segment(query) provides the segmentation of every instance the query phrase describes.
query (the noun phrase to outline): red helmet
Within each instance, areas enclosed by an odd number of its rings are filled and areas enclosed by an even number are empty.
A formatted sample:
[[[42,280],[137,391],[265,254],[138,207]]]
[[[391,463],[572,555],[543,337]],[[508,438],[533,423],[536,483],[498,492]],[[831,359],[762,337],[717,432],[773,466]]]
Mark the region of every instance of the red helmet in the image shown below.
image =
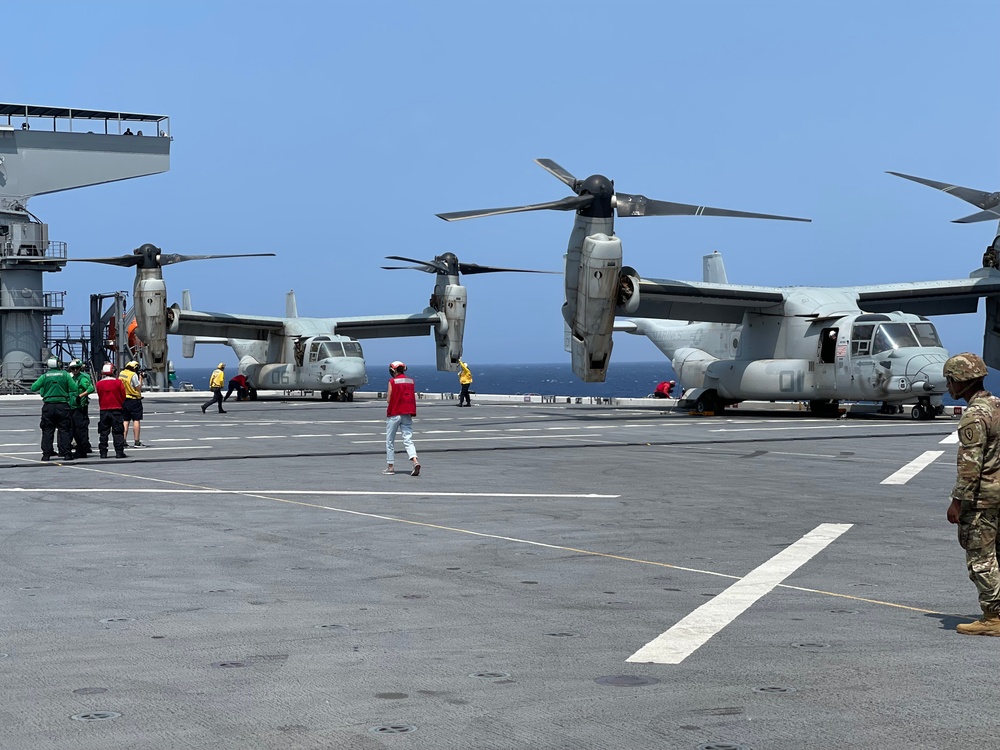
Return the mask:
[[[102,368],[102,375],[113,375],[115,369],[114,364],[110,362],[106,362]]]
[[[390,363],[389,368],[391,374],[401,373],[406,371],[406,366],[403,362],[399,361],[394,361]]]

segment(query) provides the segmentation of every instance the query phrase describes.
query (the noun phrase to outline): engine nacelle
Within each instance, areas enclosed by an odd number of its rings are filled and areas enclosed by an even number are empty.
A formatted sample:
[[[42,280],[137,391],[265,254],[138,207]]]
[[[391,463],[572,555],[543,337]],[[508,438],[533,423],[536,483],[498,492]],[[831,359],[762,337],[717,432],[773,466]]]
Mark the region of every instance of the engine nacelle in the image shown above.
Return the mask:
[[[436,288],[433,303],[443,321],[435,331],[437,366],[437,370],[442,371],[456,372],[460,370],[459,361],[462,355],[467,303],[466,288],[457,284],[447,284],[442,288]]]
[[[674,370],[685,389],[694,388],[714,387],[714,383],[710,386],[706,386],[706,372],[711,364],[720,360],[700,349],[687,347],[677,350],[671,363]]]
[[[595,234],[585,238],[581,250],[576,293],[576,304],[570,324],[570,347],[573,371],[583,382],[604,382],[613,345],[612,334],[615,312],[617,306],[622,259],[622,248],[620,238],[603,234]]]
[[[136,319],[138,337],[146,346],[147,355],[153,367],[165,365],[167,350],[167,319],[166,288],[162,278],[146,277],[146,272],[139,272],[144,275],[138,279],[134,289],[133,308]]]

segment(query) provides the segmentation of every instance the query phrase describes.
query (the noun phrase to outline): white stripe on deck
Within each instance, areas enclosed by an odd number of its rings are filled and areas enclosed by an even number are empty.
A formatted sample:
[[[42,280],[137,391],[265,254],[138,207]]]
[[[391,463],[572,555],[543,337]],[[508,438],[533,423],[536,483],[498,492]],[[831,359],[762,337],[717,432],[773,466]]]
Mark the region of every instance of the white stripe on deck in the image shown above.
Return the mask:
[[[131,488],[128,493],[143,494],[212,495],[248,495],[252,493],[287,496],[392,496],[502,498],[571,499],[615,499],[622,496],[615,494],[577,493],[446,492],[416,491],[384,491],[376,489],[358,490],[303,490],[188,488],[178,489],[158,488]],[[97,494],[120,494],[121,490],[117,488],[38,488],[0,487],[0,493]],[[355,515],[367,515],[361,513]]]
[[[822,524],[796,542],[783,550],[708,602],[699,607],[625,661],[634,663],[679,664],[753,604],[849,529],[854,524]]]
[[[957,431],[950,434],[941,440],[939,444],[957,444],[959,441],[959,439]]]
[[[883,480],[880,484],[887,485],[901,485],[905,484],[944,453],[944,451],[927,451],[890,476]]]

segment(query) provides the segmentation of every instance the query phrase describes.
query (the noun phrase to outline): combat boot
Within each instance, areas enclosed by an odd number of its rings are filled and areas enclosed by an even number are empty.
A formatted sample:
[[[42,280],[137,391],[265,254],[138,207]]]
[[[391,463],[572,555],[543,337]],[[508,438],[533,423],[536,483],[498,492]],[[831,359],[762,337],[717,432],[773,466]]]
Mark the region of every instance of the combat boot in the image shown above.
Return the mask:
[[[961,634],[972,635],[1000,636],[1000,614],[992,612],[985,613],[981,619],[972,623],[964,623],[960,624],[956,627],[956,631]]]

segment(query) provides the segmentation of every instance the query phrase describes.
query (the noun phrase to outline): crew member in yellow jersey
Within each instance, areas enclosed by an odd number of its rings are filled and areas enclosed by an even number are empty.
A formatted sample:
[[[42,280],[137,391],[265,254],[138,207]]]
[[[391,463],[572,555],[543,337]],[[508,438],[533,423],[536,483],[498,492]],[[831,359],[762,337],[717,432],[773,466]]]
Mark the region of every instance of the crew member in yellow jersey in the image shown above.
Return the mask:
[[[219,363],[217,367],[213,372],[210,378],[209,387],[212,392],[212,398],[200,407],[205,414],[208,407],[216,403],[218,404],[218,411],[223,414],[227,412],[223,408],[223,402],[222,389],[225,382],[225,363]]]

